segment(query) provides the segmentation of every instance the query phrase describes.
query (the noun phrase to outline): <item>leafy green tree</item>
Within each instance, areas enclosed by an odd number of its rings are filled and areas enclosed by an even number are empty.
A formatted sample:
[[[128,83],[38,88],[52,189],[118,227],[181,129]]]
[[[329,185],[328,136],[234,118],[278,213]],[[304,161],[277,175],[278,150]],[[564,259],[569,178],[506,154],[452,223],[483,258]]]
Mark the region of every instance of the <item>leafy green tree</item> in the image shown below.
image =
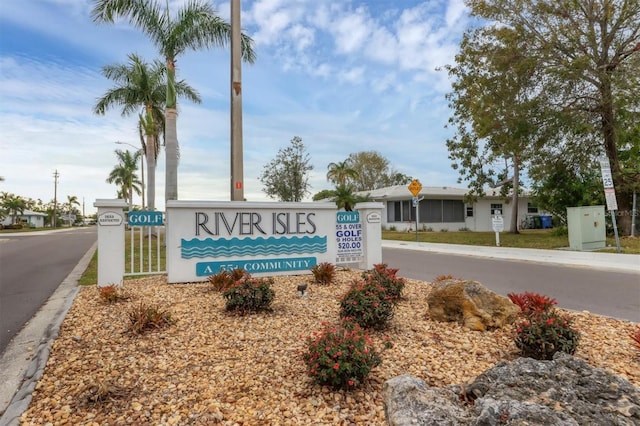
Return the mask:
[[[490,26],[476,28],[464,34],[455,65],[446,67],[452,82],[453,91],[446,96],[453,114],[448,123],[457,130],[453,137],[447,140],[447,146],[454,169],[460,172],[460,180],[469,181],[469,198],[474,199],[483,196],[487,186],[501,186],[502,196],[506,197],[510,190],[512,210],[510,233],[518,233],[518,195],[520,191],[520,177],[522,168],[536,152],[536,148],[545,137],[544,126],[540,126],[540,95],[536,89],[540,84],[540,77],[536,72],[536,59],[524,54],[528,49],[528,41],[511,28]]]
[[[225,46],[230,40],[231,26],[217,15],[211,5],[206,0],[191,0],[180,7],[174,16],[170,15],[167,1],[166,8],[161,7],[158,0],[94,0],[92,14],[94,22],[112,23],[118,18],[127,18],[130,23],[143,31],[150,39],[165,59],[168,78],[167,83],[165,117],[166,163],[166,177],[165,200],[173,200],[178,198],[177,170],[178,156],[177,117],[176,63],[178,56],[189,50],[198,50],[215,46]],[[254,63],[253,39],[243,34],[241,38],[241,47],[243,59],[250,63]]]
[[[16,224],[18,215],[21,215],[27,209],[26,200],[22,197],[11,193],[3,192],[0,196],[0,205],[2,209],[6,215],[10,215],[12,219],[12,224]]]
[[[640,111],[640,98],[636,95],[640,90],[640,25],[640,0],[525,0],[515,2],[511,0],[468,0],[472,15],[487,23],[487,27],[503,27],[511,29],[527,41],[527,48],[522,54],[536,59],[536,69],[543,77],[542,83],[535,88],[536,92],[544,96],[546,112],[548,127],[557,129],[557,136],[540,148],[536,159],[538,170],[551,171],[544,167],[545,159],[570,151],[575,153],[588,152],[591,158],[586,164],[605,154],[609,158],[617,196],[617,203],[621,214],[619,223],[624,233],[630,232],[630,212],[632,192],[626,181],[635,175],[626,172],[620,153],[623,148],[620,138],[620,112]]]
[[[265,165],[262,173],[259,178],[264,186],[263,190],[269,197],[287,202],[300,202],[309,193],[308,172],[314,168],[310,163],[310,159],[305,147],[300,137],[295,136],[291,141],[289,146],[279,150],[275,159]]]
[[[352,168],[347,160],[340,162],[336,163],[332,162],[328,164],[327,180],[332,183],[336,185],[345,185],[348,179],[357,179],[357,172]]]
[[[165,121],[163,107],[166,97],[167,84],[166,69],[162,62],[157,60],[150,64],[135,54],[130,54],[128,64],[116,64],[103,67],[102,72],[105,77],[114,81],[116,85],[99,98],[94,108],[96,114],[104,115],[109,108],[116,107],[122,107],[121,116],[128,116],[134,113],[139,113],[139,131],[141,138],[141,145],[147,161],[147,180],[146,184],[148,209],[155,209],[155,178],[156,162],[160,147],[159,143]],[[176,95],[200,104],[201,99],[197,92],[183,80],[175,83]]]
[[[137,151],[132,154],[130,151],[114,150],[118,159],[118,163],[110,173],[105,182],[118,185],[118,197],[122,197],[129,202],[129,211],[133,211],[133,193],[141,195],[141,183],[137,176],[136,172],[138,169],[138,161],[142,152]]]
[[[364,151],[350,154],[346,161],[345,161],[355,173],[355,176],[347,176],[345,183],[351,185],[356,192],[371,190],[397,184],[409,183],[412,179],[391,168],[389,160],[376,151]]]
[[[408,185],[413,179],[412,177],[396,171],[392,171],[383,177],[382,187],[394,186],[399,185]]]
[[[604,204],[604,197],[601,178],[596,166],[589,167],[583,170],[577,169],[571,164],[561,161],[553,161],[552,171],[545,176],[543,180],[534,182],[532,186],[532,197],[531,202],[543,210],[547,211],[560,220],[562,224],[567,224],[567,207],[574,207]]]

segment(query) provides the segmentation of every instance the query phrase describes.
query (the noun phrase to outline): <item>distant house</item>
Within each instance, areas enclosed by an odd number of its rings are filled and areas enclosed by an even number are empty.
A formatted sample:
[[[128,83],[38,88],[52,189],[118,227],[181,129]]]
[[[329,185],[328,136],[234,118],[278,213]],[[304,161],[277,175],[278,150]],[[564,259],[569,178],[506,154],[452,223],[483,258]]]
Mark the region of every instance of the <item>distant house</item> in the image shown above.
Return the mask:
[[[463,229],[474,231],[492,231],[492,216],[499,214],[503,217],[505,231],[510,229],[512,207],[510,203],[506,203],[500,195],[500,188],[491,189],[486,192],[484,197],[480,198],[474,203],[465,203],[464,199],[467,189],[446,186],[436,187],[428,187],[424,186],[419,194],[418,216],[418,226],[420,230],[430,228],[435,231],[443,230],[456,231]],[[416,222],[416,209],[413,205],[411,193],[405,185],[399,185],[367,191],[357,193],[363,195],[369,194],[371,201],[383,202],[382,224],[384,228],[388,229],[392,227],[400,231],[415,230]],[[529,216],[539,214],[537,207],[530,205],[530,195],[526,192],[519,196],[518,207],[518,222],[522,223]]]
[[[45,217],[46,219],[47,215],[43,213],[24,210],[22,214],[18,213],[16,220],[19,223],[23,223],[24,228],[29,226],[39,228],[44,227]],[[9,215],[1,222],[3,226],[6,225],[11,225],[13,220],[13,215]]]

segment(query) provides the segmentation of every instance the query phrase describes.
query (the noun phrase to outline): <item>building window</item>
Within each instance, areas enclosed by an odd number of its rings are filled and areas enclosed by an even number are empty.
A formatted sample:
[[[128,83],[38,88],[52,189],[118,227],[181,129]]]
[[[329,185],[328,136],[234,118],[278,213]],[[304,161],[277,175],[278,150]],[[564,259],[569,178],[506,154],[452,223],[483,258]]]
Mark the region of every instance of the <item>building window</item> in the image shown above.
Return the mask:
[[[503,211],[502,206],[504,206],[500,203],[501,204],[491,204],[491,215],[502,215]]]
[[[530,203],[528,203],[527,206],[527,213],[530,214],[538,214],[538,207],[533,205]]]
[[[473,206],[466,206],[466,217],[473,217],[474,215],[474,211]]]
[[[419,204],[419,222],[424,223],[465,222],[465,204],[460,200],[442,200],[422,199]],[[387,204],[387,223],[400,222],[415,221],[416,213],[416,208],[412,206],[412,200],[405,200],[401,201],[389,201]]]

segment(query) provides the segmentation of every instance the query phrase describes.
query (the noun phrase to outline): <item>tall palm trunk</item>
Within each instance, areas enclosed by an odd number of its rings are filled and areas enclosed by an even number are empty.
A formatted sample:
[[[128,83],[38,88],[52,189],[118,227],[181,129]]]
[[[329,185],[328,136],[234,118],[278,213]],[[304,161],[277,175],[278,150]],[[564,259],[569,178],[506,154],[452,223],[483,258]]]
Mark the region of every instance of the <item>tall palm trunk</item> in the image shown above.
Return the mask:
[[[175,84],[175,63],[173,58],[166,58],[167,66],[167,100],[165,114],[166,161],[165,190],[165,200],[178,200],[177,168],[178,159],[177,138],[177,106]]]
[[[146,136],[146,153],[145,153],[147,165],[147,183],[146,181],[147,189],[147,209],[152,211],[155,210],[155,178],[156,160],[155,135],[147,133]]]
[[[177,179],[177,166],[178,160],[177,137],[177,114],[175,108],[167,108],[165,113],[166,119],[165,129],[166,145],[166,173],[165,196],[165,200],[178,200]]]

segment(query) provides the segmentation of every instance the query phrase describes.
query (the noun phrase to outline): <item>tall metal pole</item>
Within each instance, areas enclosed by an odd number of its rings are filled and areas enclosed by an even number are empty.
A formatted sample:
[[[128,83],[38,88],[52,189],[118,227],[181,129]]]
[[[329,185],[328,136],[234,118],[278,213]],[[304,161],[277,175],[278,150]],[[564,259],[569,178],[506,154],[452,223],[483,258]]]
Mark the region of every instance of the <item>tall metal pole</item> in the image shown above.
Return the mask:
[[[230,10],[231,12],[231,121],[231,156],[230,160],[231,180],[231,201],[244,201],[243,169],[243,149],[242,126],[242,94],[241,71],[241,27],[240,10],[241,12],[240,0],[231,0]]]
[[[59,176],[57,169],[56,169],[53,175],[54,177],[54,206],[52,222],[52,228],[56,228],[57,226],[57,184]]]
[[[632,205],[632,220],[631,231],[630,235],[632,238],[635,234],[636,222],[636,215],[638,214],[637,203],[637,195],[636,191],[633,192]]]

